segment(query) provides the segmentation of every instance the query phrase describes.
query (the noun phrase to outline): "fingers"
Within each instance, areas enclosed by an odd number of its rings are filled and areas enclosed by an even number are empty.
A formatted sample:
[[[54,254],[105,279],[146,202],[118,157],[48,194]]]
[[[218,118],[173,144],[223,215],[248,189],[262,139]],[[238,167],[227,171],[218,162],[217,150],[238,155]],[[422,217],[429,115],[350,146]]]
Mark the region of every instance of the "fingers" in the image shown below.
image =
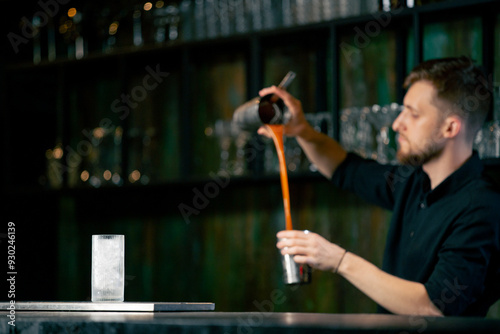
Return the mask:
[[[281,98],[283,98],[282,95],[287,92],[286,91],[277,87],[277,86],[272,85],[274,86],[267,87],[260,90],[259,93],[260,96],[265,96],[269,94],[275,94]]]
[[[259,91],[259,96],[264,96],[270,94],[274,94],[281,98],[288,107],[292,106],[297,100],[289,93],[285,90],[277,87],[276,86],[272,86],[263,89]]]
[[[277,237],[279,240],[276,246],[280,249],[286,247],[302,246],[306,246],[310,244],[309,241],[311,237],[316,234],[306,230],[305,231],[295,230],[285,230],[277,233]]]
[[[293,255],[309,255],[310,251],[309,247],[305,246],[295,245],[291,247],[286,246],[281,249],[280,251],[282,255],[288,254]]]
[[[280,249],[285,249],[288,251],[285,253],[294,253],[294,254],[298,253],[298,248],[302,248],[300,249],[304,252],[309,245],[308,241],[303,239],[281,239],[281,240],[277,242],[276,246]]]
[[[277,233],[277,238],[298,238],[305,239],[311,236],[312,235],[314,235],[315,234],[309,231],[306,235],[305,231],[297,230],[284,230]]]
[[[271,138],[271,135],[267,127],[263,126],[261,126],[257,131],[257,133],[266,137]]]
[[[291,137],[298,136],[311,129],[304,115],[302,106],[301,101],[297,99],[292,95],[285,90],[275,86],[271,86],[263,89],[258,94],[262,96],[273,94],[282,99],[288,110],[290,112],[291,118],[287,120],[284,129],[284,134]],[[270,137],[260,130],[259,130],[259,134]]]
[[[315,263],[313,259],[309,257],[302,255],[295,255],[293,258],[294,261],[299,264],[305,264],[309,265],[313,267],[315,267]]]
[[[279,240],[276,245],[278,249],[282,249],[282,254],[306,254],[310,252],[311,244],[311,236],[315,234],[308,231],[290,230],[287,230],[278,232],[277,236]]]

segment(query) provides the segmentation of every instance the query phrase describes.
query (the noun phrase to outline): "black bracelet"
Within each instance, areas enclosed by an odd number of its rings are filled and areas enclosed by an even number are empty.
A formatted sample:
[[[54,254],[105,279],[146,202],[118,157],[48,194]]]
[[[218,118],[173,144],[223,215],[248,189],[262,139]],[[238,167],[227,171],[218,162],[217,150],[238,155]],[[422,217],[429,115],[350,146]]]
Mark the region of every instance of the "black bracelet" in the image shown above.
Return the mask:
[[[335,273],[337,273],[340,266],[345,256],[348,252],[346,249],[343,255],[342,255],[338,264],[334,272]]]

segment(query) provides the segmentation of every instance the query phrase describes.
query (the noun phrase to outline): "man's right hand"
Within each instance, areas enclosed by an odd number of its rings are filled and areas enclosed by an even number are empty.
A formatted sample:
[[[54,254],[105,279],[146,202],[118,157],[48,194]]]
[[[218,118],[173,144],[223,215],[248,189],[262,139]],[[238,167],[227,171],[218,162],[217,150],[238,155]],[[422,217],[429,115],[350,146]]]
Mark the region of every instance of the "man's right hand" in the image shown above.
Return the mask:
[[[321,174],[330,179],[338,166],[345,158],[347,154],[345,150],[333,139],[322,133],[315,130],[306,120],[302,107],[301,102],[286,91],[274,86],[260,90],[259,95],[264,96],[270,94],[274,94],[281,98],[291,113],[291,117],[284,129],[284,135],[296,137],[297,141],[308,158],[311,163],[315,164]],[[265,127],[261,127],[257,132],[270,138],[270,135]]]
[[[266,88],[262,89],[259,93],[260,96],[264,96],[270,94],[274,94],[283,100],[290,112],[291,116],[290,120],[285,124],[284,131],[285,135],[294,137],[298,136],[302,136],[308,131],[314,131],[313,129],[307,121],[304,115],[302,107],[301,102],[286,91],[275,86],[273,86]],[[264,127],[261,127],[258,131],[259,134],[268,136]]]

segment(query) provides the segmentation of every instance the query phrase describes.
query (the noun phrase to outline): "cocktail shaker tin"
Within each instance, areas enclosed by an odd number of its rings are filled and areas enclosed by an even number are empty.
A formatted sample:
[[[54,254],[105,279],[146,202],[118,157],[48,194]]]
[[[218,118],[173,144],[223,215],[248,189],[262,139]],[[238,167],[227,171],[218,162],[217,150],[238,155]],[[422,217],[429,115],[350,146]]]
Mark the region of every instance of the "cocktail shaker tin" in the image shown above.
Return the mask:
[[[256,97],[238,107],[233,114],[233,123],[238,126],[241,130],[250,131],[256,130],[264,124],[285,124],[289,118],[289,112],[283,101],[273,94],[270,94],[263,97]],[[285,88],[290,84],[295,77],[295,72],[289,71],[278,87]]]
[[[312,271],[310,266],[306,264],[299,264],[294,261],[293,256],[294,255],[287,254],[281,255],[281,259],[283,270],[283,279],[284,283],[288,285],[297,284],[307,284],[311,282],[312,276]],[[278,238],[278,241],[282,241],[287,239]]]
[[[283,279],[284,283],[288,285],[295,284],[307,284],[311,282],[311,267],[307,265],[303,264],[299,264],[295,262],[290,254],[285,254],[287,255],[282,255],[283,275]]]

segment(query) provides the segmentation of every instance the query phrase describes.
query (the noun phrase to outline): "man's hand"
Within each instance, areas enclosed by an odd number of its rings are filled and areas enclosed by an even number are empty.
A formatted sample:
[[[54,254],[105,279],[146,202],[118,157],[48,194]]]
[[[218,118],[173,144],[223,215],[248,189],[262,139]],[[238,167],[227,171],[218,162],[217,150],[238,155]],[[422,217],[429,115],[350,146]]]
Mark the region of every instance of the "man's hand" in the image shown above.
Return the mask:
[[[345,250],[337,245],[330,242],[318,234],[310,232],[306,234],[304,231],[290,230],[286,230],[278,232],[277,237],[284,240],[278,241],[277,246],[283,255],[288,254],[294,255],[294,261],[301,264],[307,264],[316,269],[327,271],[336,272],[341,261],[341,259],[345,252]]]
[[[304,115],[301,102],[286,91],[282,89],[273,86],[261,90],[259,93],[262,97],[269,94],[274,94],[283,100],[292,115],[290,119],[284,128],[284,134],[288,136],[292,136],[296,138],[303,151],[311,163],[315,164],[319,172],[329,179],[331,178],[335,170],[341,162],[345,159],[347,152],[332,138],[322,133],[315,130],[307,121]],[[258,131],[259,134],[269,137],[271,137],[266,127],[261,127]]]
[[[291,114],[291,118],[287,123],[284,128],[284,134],[288,136],[300,136],[305,132],[303,131],[314,130],[307,121],[304,115],[302,107],[301,102],[286,91],[275,86],[273,86],[266,88],[262,89],[259,93],[260,96],[265,96],[269,94],[274,94],[283,100],[283,101],[289,110]],[[269,136],[266,131],[265,127],[261,127],[258,131],[259,134]]]

